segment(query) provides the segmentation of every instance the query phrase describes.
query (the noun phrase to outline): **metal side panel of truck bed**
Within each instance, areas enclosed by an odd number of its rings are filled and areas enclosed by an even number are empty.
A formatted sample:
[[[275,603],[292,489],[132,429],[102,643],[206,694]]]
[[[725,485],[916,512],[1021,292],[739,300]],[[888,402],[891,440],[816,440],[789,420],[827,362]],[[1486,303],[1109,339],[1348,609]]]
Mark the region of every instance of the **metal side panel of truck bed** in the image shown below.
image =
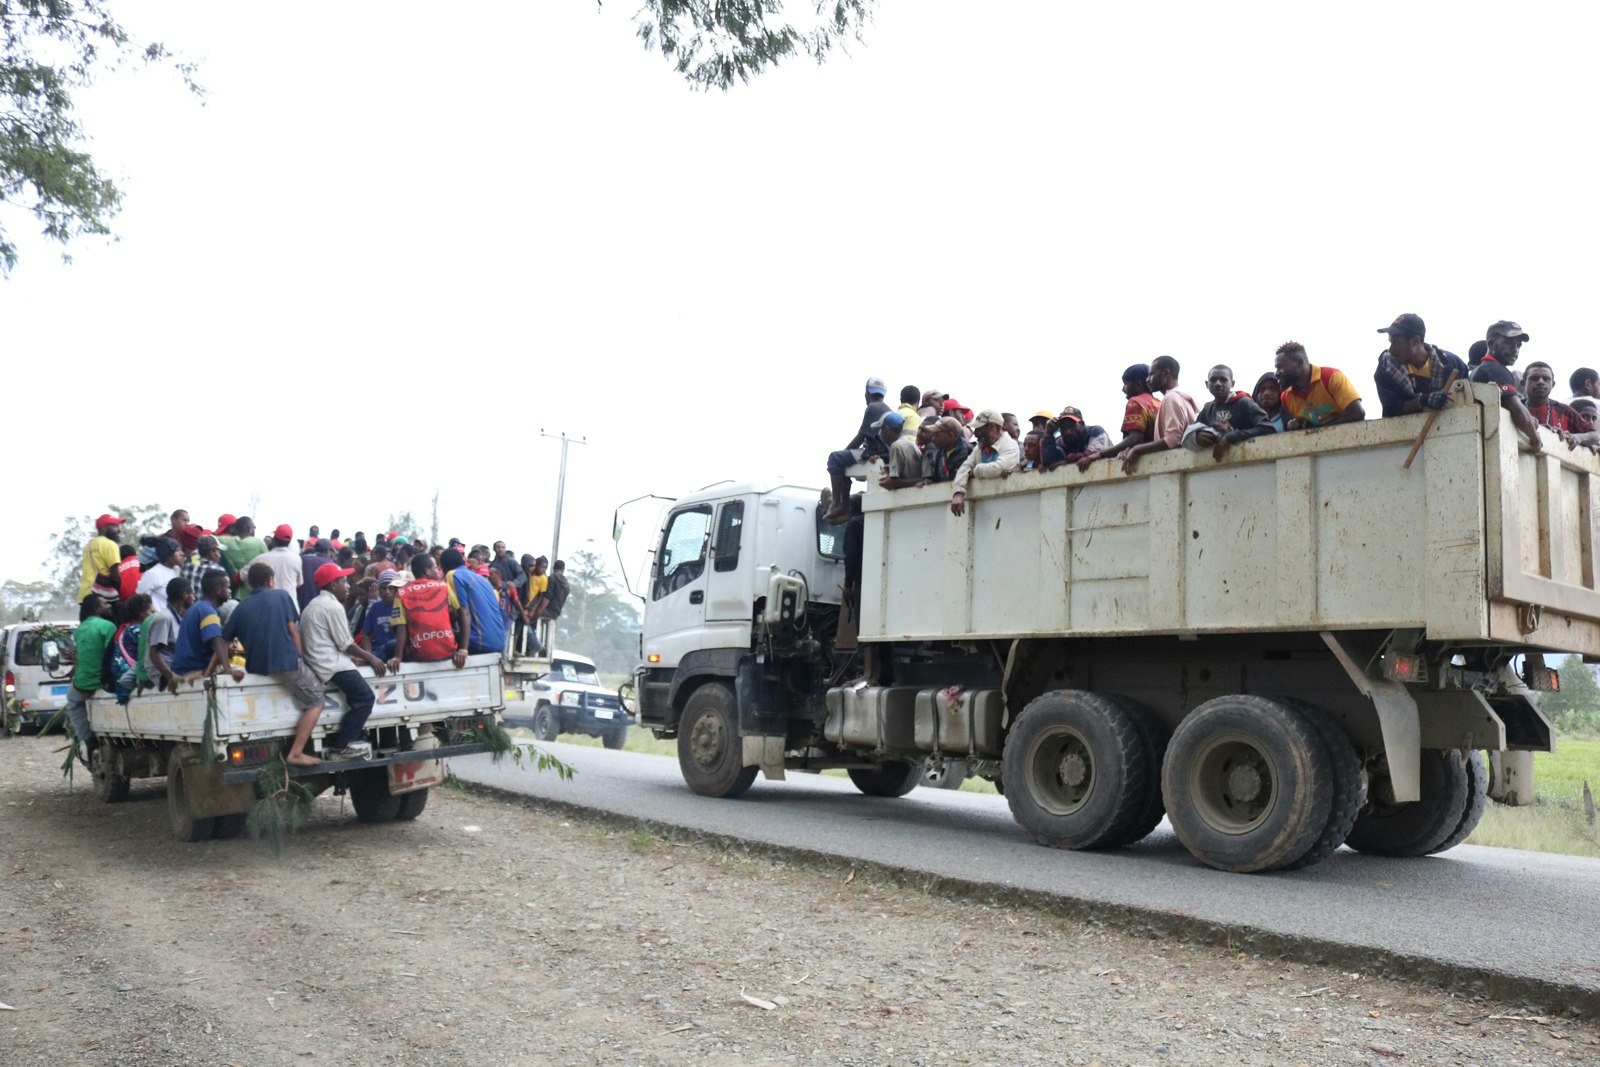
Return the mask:
[[[1419,628],[1433,640],[1500,642],[1600,656],[1600,595],[1594,525],[1600,511],[1600,459],[1587,450],[1570,450],[1547,431],[1543,455],[1527,450],[1489,386],[1463,387],[1437,421],[1411,468],[1402,467],[1425,417],[1409,416],[1260,438],[1235,448],[1219,463],[1207,452],[1174,451],[1142,457],[1136,473],[1127,476],[1116,461],[971,483],[964,517],[949,513],[949,486],[884,491],[867,483],[861,638],[871,640],[1102,636]],[[905,593],[929,587],[946,591],[933,599]]]
[[[500,657],[496,654],[469,656],[465,667],[457,669],[449,662],[404,664],[400,674],[375,678],[369,668],[360,668],[375,692],[376,702],[367,724],[368,729],[391,725],[423,724],[504,705]],[[91,729],[98,735],[146,740],[201,741],[208,702],[203,685],[184,685],[177,694],[149,693],[134,697],[125,708],[104,695],[90,703]],[[218,720],[215,733],[219,742],[292,735],[298,715],[287,692],[268,677],[248,675],[239,683],[224,675],[217,680]],[[346,708],[339,690],[327,689],[327,704],[318,722],[316,734],[335,729]]]

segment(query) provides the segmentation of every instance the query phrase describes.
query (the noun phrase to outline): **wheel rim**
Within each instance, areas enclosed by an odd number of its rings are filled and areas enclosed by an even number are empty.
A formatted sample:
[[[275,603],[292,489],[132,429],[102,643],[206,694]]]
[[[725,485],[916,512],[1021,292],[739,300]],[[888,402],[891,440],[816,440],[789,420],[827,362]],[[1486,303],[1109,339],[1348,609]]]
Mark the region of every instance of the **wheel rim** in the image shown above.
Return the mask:
[[[1280,776],[1270,756],[1244,734],[1226,734],[1208,740],[1196,755],[1190,775],[1190,794],[1195,811],[1213,830],[1230,835],[1245,834],[1259,827],[1270,815],[1277,799]]]
[[[1027,764],[1035,801],[1051,815],[1060,816],[1070,815],[1082,808],[1094,791],[1096,773],[1090,746],[1081,733],[1068,727],[1058,727],[1041,734],[1030,747]]]
[[[699,717],[693,725],[690,736],[690,755],[696,766],[707,771],[715,770],[724,760],[727,747],[727,732],[721,718],[714,714],[707,714]]]

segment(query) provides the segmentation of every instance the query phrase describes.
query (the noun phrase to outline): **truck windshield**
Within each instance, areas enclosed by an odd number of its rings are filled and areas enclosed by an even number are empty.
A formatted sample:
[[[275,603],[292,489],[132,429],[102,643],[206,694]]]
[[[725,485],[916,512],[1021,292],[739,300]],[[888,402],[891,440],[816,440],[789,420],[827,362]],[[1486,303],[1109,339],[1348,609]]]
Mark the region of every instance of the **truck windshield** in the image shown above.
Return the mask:
[[[551,673],[554,677],[562,681],[599,686],[600,680],[596,669],[591,666],[570,661],[557,660],[552,662]]]

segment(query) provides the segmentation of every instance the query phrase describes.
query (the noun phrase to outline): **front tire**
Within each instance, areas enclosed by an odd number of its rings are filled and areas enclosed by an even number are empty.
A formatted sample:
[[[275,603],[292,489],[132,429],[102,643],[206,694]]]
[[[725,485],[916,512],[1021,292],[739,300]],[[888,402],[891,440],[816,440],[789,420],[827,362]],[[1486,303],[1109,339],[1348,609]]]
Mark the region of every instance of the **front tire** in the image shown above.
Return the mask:
[[[924,764],[898,761],[888,761],[878,767],[872,768],[851,768],[847,773],[852,782],[861,793],[868,796],[891,798],[903,797],[919,785],[924,775]]]
[[[681,773],[692,791],[703,796],[734,798],[746,792],[754,782],[759,767],[742,765],[742,745],[739,733],[734,693],[725,683],[709,681],[696,689],[688,699],[679,725],[678,752]]]
[[[627,736],[627,726],[622,726],[606,732],[603,736],[602,741],[605,748],[611,750],[620,750],[624,748]]]
[[[1421,750],[1420,799],[1416,802],[1394,803],[1386,774],[1377,777],[1370,792],[1368,808],[1356,821],[1345,843],[1360,852],[1395,857],[1417,857],[1441,851],[1460,841],[1455,832],[1466,821],[1474,798],[1472,791],[1486,784],[1486,776],[1474,779],[1460,750]],[[1478,817],[1482,814],[1480,801]]]
[[[536,739],[547,742],[556,740],[560,732],[559,712],[549,703],[541,702],[536,710],[533,722],[533,731]]]
[[[1253,696],[1232,694],[1205,702],[1180,723],[1169,744],[1162,777],[1169,819],[1177,836],[1197,859],[1217,869],[1249,874],[1284,867],[1307,854],[1329,823],[1333,807],[1333,773],[1326,745],[1313,726],[1299,713],[1280,702]]]
[[[1005,742],[1001,765],[1007,800],[1016,821],[1039,843],[1056,848],[1087,849],[1121,844],[1147,813],[1155,768],[1149,763],[1145,739],[1130,713],[1116,701],[1099,694],[1071,689],[1042,693],[1023,709]]]

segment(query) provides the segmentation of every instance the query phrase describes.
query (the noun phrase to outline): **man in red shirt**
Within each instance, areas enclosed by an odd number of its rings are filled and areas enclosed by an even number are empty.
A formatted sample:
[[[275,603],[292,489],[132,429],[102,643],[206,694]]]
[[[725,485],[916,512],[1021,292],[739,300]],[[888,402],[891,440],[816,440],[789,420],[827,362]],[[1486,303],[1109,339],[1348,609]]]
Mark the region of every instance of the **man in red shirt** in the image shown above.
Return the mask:
[[[1534,362],[1527,365],[1524,375],[1524,386],[1528,411],[1539,424],[1556,430],[1563,438],[1578,430],[1578,419],[1572,407],[1552,397],[1555,381],[1553,369],[1544,362]]]

